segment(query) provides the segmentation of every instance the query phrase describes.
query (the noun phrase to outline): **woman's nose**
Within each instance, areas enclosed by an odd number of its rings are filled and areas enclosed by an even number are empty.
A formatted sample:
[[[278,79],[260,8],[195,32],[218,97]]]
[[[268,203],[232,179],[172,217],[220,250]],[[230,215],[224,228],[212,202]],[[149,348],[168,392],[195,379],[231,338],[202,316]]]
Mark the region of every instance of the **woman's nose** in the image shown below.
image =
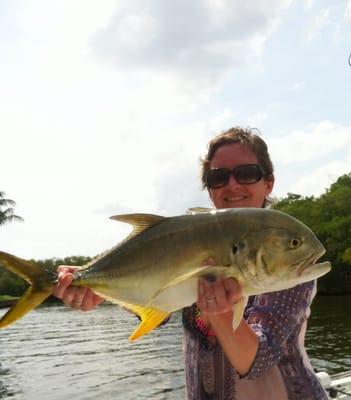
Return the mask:
[[[228,186],[233,187],[237,187],[242,185],[238,182],[237,181],[233,175],[231,174],[229,177]]]

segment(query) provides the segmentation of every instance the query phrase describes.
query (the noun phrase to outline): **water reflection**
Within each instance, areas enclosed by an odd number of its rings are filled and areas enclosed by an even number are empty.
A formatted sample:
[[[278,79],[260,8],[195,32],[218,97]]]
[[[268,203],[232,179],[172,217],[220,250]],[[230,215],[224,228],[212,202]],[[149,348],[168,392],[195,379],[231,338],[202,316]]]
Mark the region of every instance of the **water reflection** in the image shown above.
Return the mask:
[[[316,298],[313,304],[311,318],[310,316],[308,331],[306,337],[306,346],[313,362],[314,366],[321,370],[326,370],[330,373],[337,373],[351,369],[351,313],[348,311],[351,304],[351,295],[343,296],[320,296]]]

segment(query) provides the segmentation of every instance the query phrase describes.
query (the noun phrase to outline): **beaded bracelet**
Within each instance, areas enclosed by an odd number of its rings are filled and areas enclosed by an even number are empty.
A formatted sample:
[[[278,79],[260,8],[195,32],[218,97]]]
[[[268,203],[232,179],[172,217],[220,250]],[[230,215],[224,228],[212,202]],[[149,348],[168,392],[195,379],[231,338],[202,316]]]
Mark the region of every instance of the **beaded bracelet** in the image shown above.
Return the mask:
[[[216,336],[215,332],[207,328],[204,322],[201,317],[199,308],[196,305],[195,310],[195,320],[196,326],[201,333],[203,335],[207,337],[212,336]]]

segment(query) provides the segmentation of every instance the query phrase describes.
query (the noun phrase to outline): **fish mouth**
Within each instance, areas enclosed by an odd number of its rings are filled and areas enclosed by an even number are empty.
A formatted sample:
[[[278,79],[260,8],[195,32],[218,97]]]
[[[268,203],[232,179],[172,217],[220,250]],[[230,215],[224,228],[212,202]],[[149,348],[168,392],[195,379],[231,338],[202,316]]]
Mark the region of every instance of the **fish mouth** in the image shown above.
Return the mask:
[[[321,256],[325,253],[325,250],[322,251],[320,251],[313,253],[310,257],[303,261],[299,263],[295,264],[295,268],[298,265],[297,273],[299,277],[303,275],[306,271],[313,267],[314,268],[324,264],[326,263],[317,263],[317,262]]]

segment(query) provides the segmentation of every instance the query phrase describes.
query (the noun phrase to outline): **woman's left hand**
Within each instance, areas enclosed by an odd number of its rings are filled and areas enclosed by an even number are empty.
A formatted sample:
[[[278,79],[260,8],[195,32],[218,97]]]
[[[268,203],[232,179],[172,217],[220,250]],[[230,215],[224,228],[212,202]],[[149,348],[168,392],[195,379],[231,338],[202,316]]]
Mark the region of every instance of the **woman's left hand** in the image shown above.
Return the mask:
[[[223,332],[232,333],[233,319],[233,306],[241,300],[241,290],[240,286],[236,280],[232,278],[218,278],[212,282],[204,278],[198,279],[198,297],[197,302],[201,315],[201,317],[205,325],[210,331],[214,330],[217,334],[218,329]],[[215,261],[211,258],[206,260],[203,265],[216,265]]]
[[[241,300],[241,290],[240,286],[236,280],[232,278],[218,279],[214,282],[210,282],[202,277],[198,282],[198,298],[197,303],[202,314],[205,314],[209,317],[220,314],[224,314],[232,311],[234,305]]]

